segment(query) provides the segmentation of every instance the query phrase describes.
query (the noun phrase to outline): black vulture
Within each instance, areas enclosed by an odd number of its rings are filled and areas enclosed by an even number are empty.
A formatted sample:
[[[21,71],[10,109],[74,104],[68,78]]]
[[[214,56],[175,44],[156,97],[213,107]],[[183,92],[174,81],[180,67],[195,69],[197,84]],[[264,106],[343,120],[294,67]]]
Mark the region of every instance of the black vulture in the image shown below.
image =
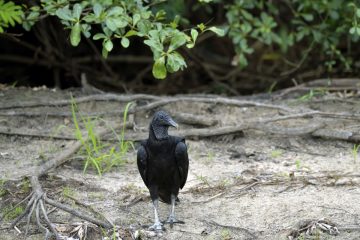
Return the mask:
[[[178,127],[178,125],[165,111],[159,111],[155,113],[149,127],[149,135],[148,139],[142,141],[137,153],[137,161],[138,169],[143,180],[150,193],[154,208],[155,222],[150,228],[151,230],[160,231],[163,229],[163,224],[160,222],[158,212],[159,199],[166,203],[171,204],[171,209],[170,214],[166,222],[172,227],[174,223],[185,223],[175,218],[175,203],[178,199],[177,197],[180,189],[184,187],[187,178],[189,163],[187,149],[184,138],[175,136],[168,135],[168,127]]]

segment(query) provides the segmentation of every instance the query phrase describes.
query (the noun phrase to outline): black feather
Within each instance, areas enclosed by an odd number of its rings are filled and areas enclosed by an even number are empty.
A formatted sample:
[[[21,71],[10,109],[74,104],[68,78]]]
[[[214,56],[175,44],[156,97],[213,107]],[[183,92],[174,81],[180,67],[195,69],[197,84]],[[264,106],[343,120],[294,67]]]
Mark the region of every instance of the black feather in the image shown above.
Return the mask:
[[[169,126],[177,126],[176,124],[167,113],[160,111],[155,114],[149,128],[149,139],[142,141],[137,154],[137,163],[140,174],[145,184],[149,190],[152,200],[159,198],[166,203],[171,203],[171,194],[178,195],[180,189],[184,187],[187,178],[189,163],[186,144],[184,138],[168,135],[167,131]]]

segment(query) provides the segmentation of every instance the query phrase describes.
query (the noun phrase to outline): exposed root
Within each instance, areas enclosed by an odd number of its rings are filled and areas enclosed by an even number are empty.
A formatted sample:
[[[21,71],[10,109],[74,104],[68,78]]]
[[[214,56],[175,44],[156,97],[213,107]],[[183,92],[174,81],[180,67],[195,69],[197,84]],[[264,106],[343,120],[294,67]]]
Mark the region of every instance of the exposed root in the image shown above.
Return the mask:
[[[30,179],[31,185],[33,190],[31,194],[31,197],[23,213],[16,218],[10,226],[10,228],[14,228],[20,221],[26,217],[26,224],[25,237],[27,236],[31,218],[35,214],[36,224],[43,233],[44,231],[45,239],[49,239],[50,236],[55,236],[56,239],[61,239],[61,235],[57,232],[56,227],[50,220],[48,216],[48,212],[46,209],[45,204],[49,204],[82,219],[94,224],[100,226],[104,228],[111,228],[114,226],[111,223],[97,219],[87,214],[81,212],[68,206],[48,198],[42,189],[37,176],[31,176]]]
[[[10,229],[14,228],[20,221],[26,217],[26,227],[25,236],[27,236],[31,218],[35,214],[36,223],[39,229],[43,231],[45,235],[45,239],[49,239],[50,236],[55,236],[56,239],[60,239],[60,235],[56,230],[55,226],[48,217],[48,213],[44,204],[48,204],[67,212],[82,219],[102,227],[105,228],[112,228],[113,224],[106,221],[106,222],[95,218],[87,214],[81,212],[68,206],[48,198],[42,188],[39,181],[39,177],[45,175],[51,170],[59,166],[69,160],[69,157],[74,154],[80,149],[82,145],[80,141],[77,141],[54,158],[41,165],[34,174],[29,177],[32,189],[32,193],[26,198],[30,198],[24,211],[13,222],[10,226]],[[108,129],[98,132],[99,137],[111,132]],[[121,123],[120,125],[115,127],[116,128],[122,127]]]
[[[31,197],[23,213],[17,217],[11,225],[10,228],[14,228],[23,218],[27,217],[26,225],[25,238],[28,234],[28,232],[31,218],[35,210],[35,216],[37,225],[45,234],[45,239],[49,239],[50,236],[53,235],[58,239],[60,239],[59,234],[55,231],[53,223],[49,220],[47,212],[44,206],[44,199],[46,198],[45,194],[42,189],[38,180],[37,177],[31,177],[30,180],[33,190],[31,194]],[[47,227],[44,226],[42,222],[42,218],[45,223]]]

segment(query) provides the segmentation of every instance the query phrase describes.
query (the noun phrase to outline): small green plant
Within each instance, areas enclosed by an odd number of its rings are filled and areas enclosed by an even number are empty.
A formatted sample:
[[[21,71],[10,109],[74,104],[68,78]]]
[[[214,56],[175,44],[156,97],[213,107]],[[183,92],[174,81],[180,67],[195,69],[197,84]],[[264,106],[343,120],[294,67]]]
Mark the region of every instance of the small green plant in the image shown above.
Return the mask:
[[[229,240],[233,239],[229,230],[227,229],[223,229],[220,234],[221,234],[221,239],[224,240]]]
[[[296,169],[299,170],[301,169],[301,163],[299,159],[296,159],[295,161]]]
[[[215,157],[215,153],[213,152],[208,152],[207,154],[207,158],[209,161],[213,161]]]
[[[322,96],[326,93],[326,89],[322,89],[318,88],[320,89],[312,89],[306,94],[300,97],[299,98],[300,101],[309,101],[313,99],[314,97],[318,96]]]
[[[276,158],[280,157],[283,153],[283,151],[278,149],[276,150],[272,150],[271,152],[271,156],[272,158]]]
[[[97,118],[93,119],[89,117],[82,117],[81,115],[77,116],[78,110],[76,103],[73,100],[72,103],[71,108],[73,120],[75,128],[75,137],[81,142],[86,154],[86,158],[84,166],[84,171],[85,173],[89,166],[95,168],[98,174],[101,175],[115,166],[121,165],[125,163],[125,156],[130,148],[131,146],[134,150],[133,142],[125,140],[125,133],[127,117],[128,111],[132,103],[127,103],[123,116],[123,126],[121,130],[120,137],[112,127],[108,126],[119,141],[119,147],[118,149],[114,146],[101,142],[100,138],[96,133],[94,129],[96,124]],[[86,138],[83,134],[80,125],[82,124],[86,131]],[[80,121],[77,119],[80,118]]]
[[[72,197],[75,196],[75,192],[74,189],[71,188],[67,186],[65,187],[64,187],[62,191],[62,195],[65,197],[70,197],[68,196]]]
[[[222,189],[226,189],[226,188],[230,183],[229,179],[226,178],[222,180],[217,184],[218,188]]]
[[[27,193],[30,192],[31,186],[29,179],[28,180],[27,178],[23,180],[22,179],[21,184],[20,188],[23,193]]]
[[[1,197],[7,194],[8,192],[5,188],[4,186],[6,182],[6,180],[2,179],[0,179],[0,197]]]
[[[354,144],[352,151],[352,153],[354,160],[355,164],[357,162],[359,149],[360,149],[360,144]]]
[[[4,218],[5,221],[10,221],[14,219],[19,216],[19,215],[23,213],[24,209],[24,207],[20,205],[15,207],[11,205],[9,206],[4,208],[2,211],[4,214],[3,218]]]
[[[300,236],[297,237],[297,240],[305,240],[305,233],[301,233]]]
[[[204,184],[208,186],[210,186],[210,184],[208,180],[208,177],[200,175],[197,175],[196,178],[202,182]]]

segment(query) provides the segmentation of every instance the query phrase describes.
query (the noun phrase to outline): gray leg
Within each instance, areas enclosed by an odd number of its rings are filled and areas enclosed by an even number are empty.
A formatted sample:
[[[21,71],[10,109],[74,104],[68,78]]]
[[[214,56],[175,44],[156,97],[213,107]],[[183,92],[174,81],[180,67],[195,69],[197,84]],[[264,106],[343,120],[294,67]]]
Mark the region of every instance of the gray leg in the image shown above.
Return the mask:
[[[161,225],[164,225],[160,222],[158,212],[158,206],[159,204],[158,199],[156,199],[153,201],[154,211],[154,224],[148,228],[151,230],[157,231],[161,231],[163,230],[163,226]]]
[[[176,219],[175,214],[175,208],[176,196],[172,194],[171,197],[171,209],[170,214],[166,222],[167,223],[169,223],[171,228],[172,228],[174,223],[178,223],[182,224],[186,223],[182,221]]]

